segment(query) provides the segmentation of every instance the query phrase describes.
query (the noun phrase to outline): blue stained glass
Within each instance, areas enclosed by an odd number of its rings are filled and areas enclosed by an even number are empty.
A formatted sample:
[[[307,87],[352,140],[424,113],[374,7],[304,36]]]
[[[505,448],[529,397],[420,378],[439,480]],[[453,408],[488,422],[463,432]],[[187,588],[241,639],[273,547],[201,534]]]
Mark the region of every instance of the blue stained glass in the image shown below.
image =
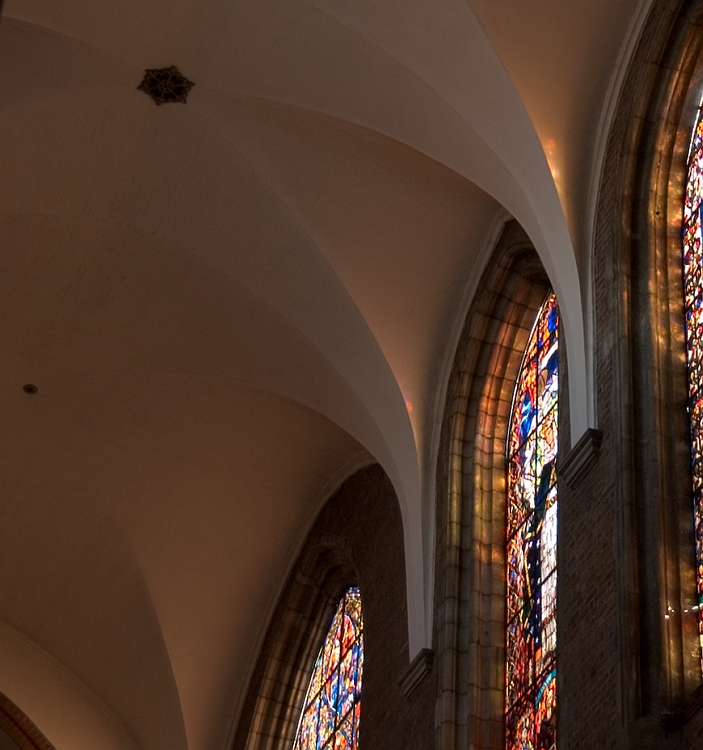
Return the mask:
[[[556,708],[556,587],[557,503],[556,462],[558,438],[558,308],[554,293],[550,293],[543,305],[530,335],[515,389],[507,443],[506,560],[507,591],[505,725],[505,750],[556,750],[555,712]]]
[[[363,663],[363,620],[359,587],[350,587],[340,601],[316,661],[304,701],[294,743],[292,750],[357,750],[358,745]]]

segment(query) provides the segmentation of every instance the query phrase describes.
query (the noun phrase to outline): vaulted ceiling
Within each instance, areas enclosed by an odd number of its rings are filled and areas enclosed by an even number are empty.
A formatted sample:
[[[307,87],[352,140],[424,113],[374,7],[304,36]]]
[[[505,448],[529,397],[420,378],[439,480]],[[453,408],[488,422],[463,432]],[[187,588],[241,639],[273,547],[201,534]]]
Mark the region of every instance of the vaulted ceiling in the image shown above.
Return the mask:
[[[313,517],[340,480],[365,463],[380,461],[397,489],[405,527],[411,651],[427,644],[433,473],[445,383],[454,345],[483,264],[506,217],[517,217],[534,241],[563,304],[574,383],[587,368],[584,318],[592,202],[613,101],[647,2],[635,0],[433,0],[64,0],[6,0],[0,30],[0,419],[0,689],[24,709],[60,750],[121,749],[225,750],[271,608]],[[145,69],[173,66],[195,83],[186,103],[158,106],[138,88]],[[573,404],[577,432],[586,426],[586,395],[577,388]]]

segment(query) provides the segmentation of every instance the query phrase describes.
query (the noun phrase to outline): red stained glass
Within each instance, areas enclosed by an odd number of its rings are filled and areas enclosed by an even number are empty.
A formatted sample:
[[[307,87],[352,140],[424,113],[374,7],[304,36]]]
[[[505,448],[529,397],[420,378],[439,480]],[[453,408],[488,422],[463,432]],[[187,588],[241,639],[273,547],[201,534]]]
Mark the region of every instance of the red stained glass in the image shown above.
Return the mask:
[[[294,750],[357,750],[358,743],[363,663],[363,623],[360,593],[358,587],[351,587],[345,593],[338,606],[315,664],[304,702],[294,744]]]
[[[506,750],[556,750],[555,718],[556,700],[556,586],[557,504],[556,463],[558,439],[558,308],[555,295],[551,292],[542,307],[529,339],[514,393],[507,445],[506,575],[507,579],[506,675],[505,714]]]
[[[701,236],[701,211],[703,207],[703,120],[700,115],[694,131],[689,154],[688,173],[683,214],[683,272],[689,392],[689,413],[691,436],[691,449],[694,505],[693,514],[697,579],[697,597],[699,644],[699,651],[703,658],[703,396],[702,392],[703,380],[703,265]]]

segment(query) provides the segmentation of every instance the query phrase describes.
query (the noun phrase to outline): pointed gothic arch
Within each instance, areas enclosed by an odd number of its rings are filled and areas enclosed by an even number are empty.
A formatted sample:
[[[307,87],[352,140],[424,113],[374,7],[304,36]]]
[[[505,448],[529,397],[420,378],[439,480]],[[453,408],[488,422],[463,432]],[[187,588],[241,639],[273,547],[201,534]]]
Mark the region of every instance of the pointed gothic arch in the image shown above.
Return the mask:
[[[325,503],[309,531],[271,617],[252,674],[246,699],[232,723],[236,728],[232,750],[291,750],[314,666],[341,597],[351,587],[359,587],[363,597],[364,637],[363,710],[361,747],[432,746],[432,723],[422,720],[433,712],[437,683],[432,673],[413,688],[411,709],[389,711],[389,705],[407,707],[406,693],[400,683],[408,668],[408,635],[402,519],[397,497],[387,475],[379,465],[369,465],[349,477]]]
[[[607,596],[612,608],[618,666],[607,666],[614,679],[607,691],[620,708],[622,732],[635,744],[662,741],[674,731],[698,737],[703,717],[703,693],[697,620],[691,462],[687,399],[685,312],[682,276],[682,225],[688,149],[703,86],[703,1],[674,0],[652,5],[626,75],[610,131],[597,203],[593,253],[595,362],[601,384],[599,396],[606,447],[602,476],[613,476],[601,489],[609,505],[617,577]]]
[[[512,401],[519,370],[534,322],[551,285],[528,236],[515,220],[507,222],[482,276],[458,346],[448,386],[438,464],[438,494],[437,547],[439,554],[437,589],[445,604],[438,616],[437,632],[440,675],[438,747],[444,750],[467,749],[504,750],[506,587],[506,444]]]

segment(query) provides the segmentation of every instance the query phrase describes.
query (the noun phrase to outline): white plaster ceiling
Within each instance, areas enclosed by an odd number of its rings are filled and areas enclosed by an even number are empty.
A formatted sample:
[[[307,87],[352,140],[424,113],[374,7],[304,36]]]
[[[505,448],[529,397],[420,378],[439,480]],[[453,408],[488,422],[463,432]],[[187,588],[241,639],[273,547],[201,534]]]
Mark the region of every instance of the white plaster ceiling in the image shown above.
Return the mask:
[[[6,0],[0,30],[0,317],[0,662],[0,689],[24,709],[59,749],[225,750],[263,632],[288,570],[316,512],[342,478],[364,463],[379,460],[395,484],[404,518],[412,652],[429,642],[433,464],[447,370],[463,315],[501,219],[512,213],[529,232],[558,291],[567,328],[575,435],[586,426],[587,353],[583,315],[589,195],[619,59],[641,4],[633,0],[546,0],[540,3],[448,0],[167,0]],[[195,83],[187,104],[157,106],[137,87],[145,69],[172,65]],[[25,382],[39,385],[36,396],[21,391]]]

